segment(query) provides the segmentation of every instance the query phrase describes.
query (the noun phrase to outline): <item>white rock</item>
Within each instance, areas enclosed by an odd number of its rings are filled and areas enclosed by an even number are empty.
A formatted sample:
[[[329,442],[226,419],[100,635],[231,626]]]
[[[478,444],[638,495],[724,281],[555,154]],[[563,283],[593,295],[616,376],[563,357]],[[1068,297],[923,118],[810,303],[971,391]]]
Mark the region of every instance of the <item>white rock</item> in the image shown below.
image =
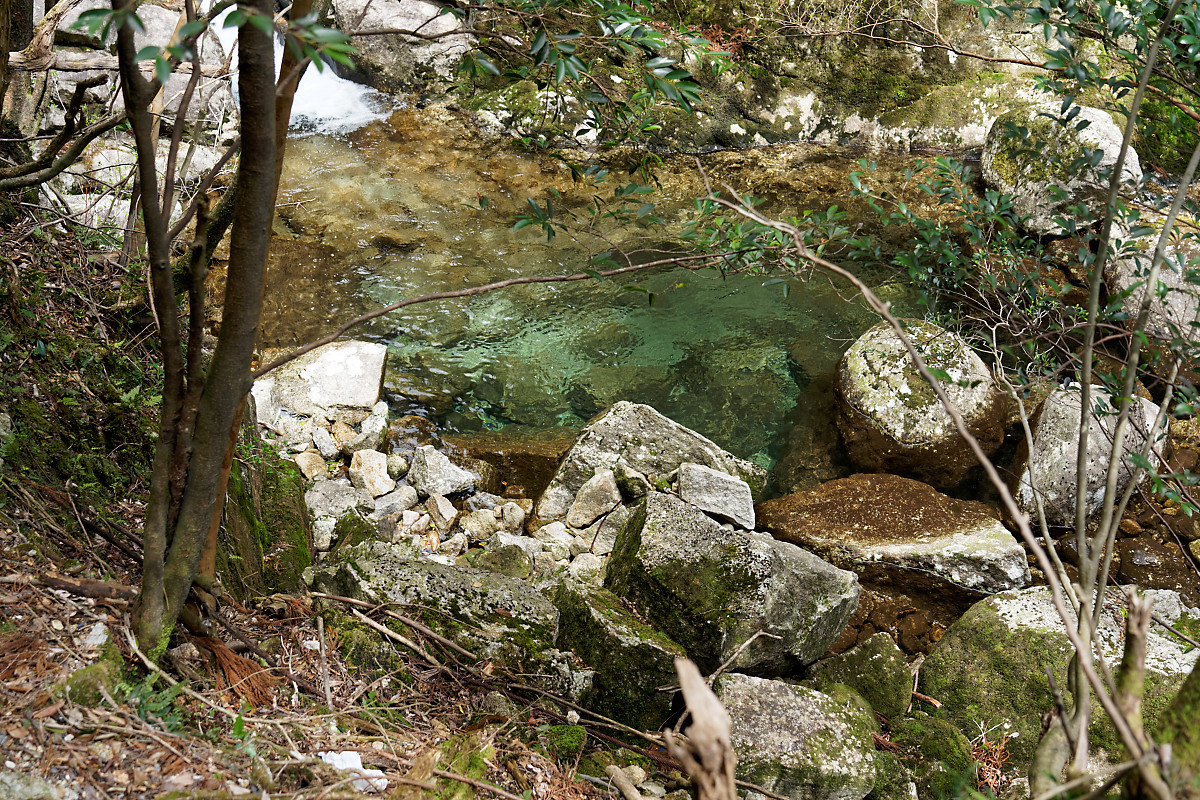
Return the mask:
[[[374,498],[392,492],[395,487],[395,481],[388,476],[386,466],[386,455],[374,450],[361,450],[354,453],[348,472],[352,484],[359,488],[368,490]]]
[[[448,457],[432,446],[426,445],[416,450],[407,476],[408,480],[422,496],[441,495],[448,495],[474,488],[478,479],[477,475],[452,463]]]
[[[282,404],[294,414],[314,415],[318,413],[329,419],[342,419],[348,411],[359,412],[372,408],[380,399],[387,349],[383,344],[354,341],[344,341],[322,346],[279,368],[274,374]],[[264,360],[269,360],[275,352],[269,351],[263,354]]]
[[[101,622],[96,622],[80,640],[81,647],[91,650],[98,649],[108,643],[110,637],[107,626]]]
[[[388,420],[386,412],[382,414],[373,413],[361,422],[359,434],[343,445],[343,451],[349,455],[361,450],[380,450],[384,443],[388,427]]]
[[[369,517],[373,520],[379,520],[386,516],[411,509],[416,506],[419,500],[416,490],[406,484],[398,487],[393,491],[376,499],[375,504],[375,510]]]
[[[409,466],[407,461],[402,455],[392,453],[387,456],[387,466],[389,475],[393,478],[398,480],[408,473]]]
[[[312,531],[314,547],[318,552],[326,552],[331,548],[337,521],[335,517],[324,516],[313,520],[312,525]]]
[[[754,500],[749,485],[741,479],[701,465],[685,463],[680,466],[678,474],[678,492],[682,500],[710,514],[733,522],[747,530],[753,530],[755,526]]]
[[[440,531],[449,531],[458,516],[458,512],[447,498],[439,494],[434,494],[427,500],[425,505],[434,526]]]
[[[304,498],[311,517],[315,518],[327,516],[337,518],[354,509],[369,513],[374,509],[374,500],[369,491],[354,487],[345,479],[318,482],[306,492]]]
[[[599,556],[589,553],[582,553],[573,559],[568,567],[568,573],[574,578],[583,582],[598,585],[602,579],[602,562]]]
[[[526,515],[524,509],[518,504],[511,502],[507,502],[501,506],[500,511],[503,528],[508,531],[521,531],[524,526]]]
[[[520,546],[532,560],[545,549],[543,543],[533,537],[517,536],[501,531],[494,534],[488,541],[486,547],[490,550],[497,550],[504,546],[513,545]]]
[[[584,483],[577,493],[574,501],[567,514],[566,521],[569,526],[576,528],[585,528],[601,516],[613,510],[622,501],[613,470],[605,468],[597,470],[593,476]]]
[[[255,402],[256,420],[259,424],[272,425],[277,417],[281,409],[281,402],[274,377],[269,375],[254,381],[251,392]]]
[[[338,444],[327,429],[321,426],[317,426],[312,429],[312,440],[321,456],[326,459],[332,459],[337,457],[340,453],[340,448]]]
[[[310,451],[305,451],[294,456],[293,460],[299,468],[306,479],[311,480],[328,477],[326,462],[318,452]]]

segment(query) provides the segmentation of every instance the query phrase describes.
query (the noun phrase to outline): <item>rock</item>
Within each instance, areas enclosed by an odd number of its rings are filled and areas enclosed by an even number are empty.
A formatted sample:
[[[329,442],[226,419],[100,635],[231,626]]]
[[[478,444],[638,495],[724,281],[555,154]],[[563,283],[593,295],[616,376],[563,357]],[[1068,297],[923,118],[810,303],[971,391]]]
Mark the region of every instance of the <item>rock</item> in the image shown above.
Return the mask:
[[[507,502],[500,507],[502,526],[505,530],[519,532],[523,530],[526,516],[525,510],[518,504],[511,502]]]
[[[906,759],[917,785],[916,798],[957,797],[963,786],[976,779],[976,764],[971,744],[963,733],[945,720],[915,710],[907,716],[890,720],[891,740],[915,756],[915,764],[912,759]],[[1006,798],[1020,796],[1005,792]]]
[[[81,795],[77,791],[69,787],[57,787],[36,774],[23,774],[3,770],[0,774],[0,795],[8,800],[76,800]]]
[[[1040,495],[1046,522],[1052,526],[1073,526],[1075,516],[1075,496],[1078,483],[1076,466],[1081,394],[1079,386],[1055,389],[1044,402],[1033,430],[1033,443],[1022,463],[1017,464],[1014,472],[1019,475],[1014,493],[1021,510],[1037,519],[1036,491]],[[1112,394],[1102,387],[1092,386],[1093,413],[1089,431],[1086,511],[1090,515],[1103,505],[1105,482],[1111,444],[1117,418],[1112,403]],[[1159,409],[1157,405],[1144,398],[1134,397],[1124,449],[1125,455],[1140,451],[1144,446]],[[1126,456],[1118,470],[1117,493],[1122,493],[1132,477],[1132,467]],[[1165,438],[1165,429],[1155,434],[1155,439]]]
[[[347,30],[357,27],[368,29],[419,30],[425,38],[417,38],[394,34],[366,37],[351,56],[356,76],[375,87],[387,91],[428,89],[429,71],[447,81],[453,78],[454,67],[472,45],[475,38],[468,34],[453,34],[463,26],[455,15],[443,13],[443,6],[428,0],[333,0],[332,9],[337,28]]]
[[[935,592],[957,587],[977,592],[994,593],[1028,585],[1030,577],[1025,550],[983,503],[953,499],[919,482],[892,475],[859,475],[829,482],[816,489],[767,501],[758,506],[760,525],[777,538],[801,546],[846,569],[854,569],[866,583],[879,582]]]
[[[910,705],[913,677],[902,652],[887,634],[877,633],[848,652],[819,661],[811,667],[810,675],[819,690],[828,691],[833,684],[843,684],[855,690],[880,714],[889,719],[899,719]]]
[[[358,434],[351,426],[338,419],[332,426],[330,430],[331,435],[338,447],[340,452],[343,447],[354,439]]]
[[[732,745],[737,756],[736,777],[796,800],[815,800],[826,798],[858,800],[871,792],[875,784],[874,718],[851,699],[838,699],[805,687],[741,674],[720,675],[713,687],[732,719]]]
[[[365,489],[371,493],[372,497],[377,497],[391,492],[395,487],[395,481],[388,476],[386,466],[386,455],[377,451],[368,449],[354,452],[348,471],[348,475],[353,485],[361,489]]]
[[[1042,235],[1061,235],[1065,230],[1054,218],[1067,215],[1069,206],[1083,203],[1097,220],[1103,216],[1109,190],[1109,179],[1105,174],[1115,165],[1123,134],[1106,110],[1080,106],[1078,116],[1063,124],[1058,121],[1060,106],[1055,103],[1010,111],[997,118],[989,129],[982,156],[982,174],[988,186],[1013,195],[1014,210],[1028,217],[1023,224],[1029,232]],[[1133,194],[1140,186],[1142,172],[1137,153],[1129,147],[1120,177],[1123,194]],[[1102,156],[1094,166],[1081,166],[1080,159],[1085,157],[1085,150],[1100,150]],[[1008,129],[1013,125],[1024,127],[1027,132],[1018,136],[1012,136]],[[1066,194],[1061,200],[1052,197],[1059,191]],[[1076,126],[1086,121],[1084,130],[1076,130]]]
[[[838,425],[852,460],[865,472],[890,472],[913,477],[945,490],[958,485],[977,462],[934,393],[912,365],[904,345],[885,322],[867,331],[850,347],[839,364],[837,381]],[[944,370],[951,378],[942,385],[986,453],[993,453],[1003,441],[1006,400],[987,367],[961,337],[928,322],[906,321],[907,332],[930,368]]]
[[[649,406],[622,401],[614,404],[585,427],[565,456],[537,506],[537,516],[544,521],[564,518],[571,508],[576,494],[598,469],[614,469],[620,460],[629,468],[643,475],[668,473],[684,462],[700,464],[740,478],[748,483],[756,495],[765,487],[766,473],[761,467],[733,456],[703,436],[667,418]]]
[[[389,454],[387,457],[387,468],[389,476],[397,480],[403,477],[407,474],[409,467],[408,462],[401,456],[397,454]]]
[[[312,429],[312,440],[321,456],[326,459],[332,459],[338,457],[341,451],[339,444],[328,430],[321,426],[317,426]]]
[[[1071,647],[1045,586],[999,594],[975,604],[939,641],[922,665],[920,691],[943,702],[942,714],[964,731],[1001,726],[1014,736],[1007,745],[1016,763],[1027,763],[1039,738],[1041,715],[1055,707],[1045,674],[1050,667],[1069,707],[1071,700],[1065,674]],[[1150,627],[1146,658],[1146,690],[1143,711],[1148,732],[1154,734],[1159,714],[1197,661],[1200,651],[1187,652],[1187,646],[1157,626]],[[1104,614],[1096,637],[1110,666],[1119,663],[1124,641],[1123,611],[1112,601]],[[1183,607],[1176,592],[1150,589],[1143,594],[1155,598],[1154,613],[1176,627],[1200,623],[1200,610]],[[1090,733],[1091,744],[1112,754],[1122,751],[1118,737],[1103,713],[1094,715]]]
[[[582,554],[590,551],[590,541],[582,536],[577,535],[572,538],[569,548],[571,558],[575,558]]]
[[[282,366],[273,372],[277,392],[283,406],[293,413],[309,416],[320,415],[332,420],[348,420],[347,414],[371,409],[380,399],[387,349],[383,344],[354,341],[345,341],[324,345]],[[279,352],[265,351],[262,359],[267,363]]]
[[[345,479],[318,482],[304,494],[304,499],[312,518],[329,517],[337,518],[355,509],[362,510],[368,513],[374,509],[374,500],[369,491],[354,487]]]
[[[1169,236],[1164,249],[1165,257],[1160,268],[1156,290],[1151,300],[1150,310],[1145,329],[1150,336],[1170,341],[1174,338],[1194,339],[1192,323],[1200,314],[1200,289],[1186,278],[1190,264],[1200,257],[1200,244],[1189,237]],[[1162,215],[1147,210],[1142,212],[1139,224],[1150,226],[1154,232],[1151,236],[1138,240],[1112,257],[1105,276],[1110,295],[1123,293],[1122,308],[1129,316],[1130,325],[1137,318],[1143,298],[1154,252],[1164,220]],[[1129,240],[1129,236],[1114,225],[1114,238]]]
[[[477,543],[486,541],[500,529],[500,522],[492,511],[481,509],[460,517],[459,524],[462,530],[471,542]]]
[[[1162,716],[1161,733],[1156,738],[1160,744],[1171,746],[1174,763],[1177,767],[1179,786],[1197,786],[1200,779],[1200,736],[1196,724],[1196,711],[1200,706],[1200,671],[1195,666]]]
[[[358,434],[343,444],[342,448],[345,453],[350,454],[363,450],[372,450],[381,451],[384,443],[388,427],[388,411],[386,403],[381,401],[374,406],[371,415],[362,421]]]
[[[630,601],[658,629],[687,649],[689,655],[706,673],[715,670],[759,630],[769,631],[779,639],[758,638],[735,658],[730,668],[780,674],[816,660],[841,633],[856,606],[860,587],[854,575],[834,567],[794,545],[772,539],[768,535],[726,530],[708,516],[671,495],[651,492],[631,516],[618,538],[607,565],[606,587]]]
[[[536,529],[531,536],[544,544],[556,543],[565,545],[569,547],[573,535],[562,522],[554,522]]]
[[[552,599],[560,614],[560,623],[556,646],[573,651],[595,671],[591,689],[580,699],[587,708],[641,730],[657,731],[671,714],[671,695],[656,688],[677,682],[673,659],[685,655],[682,647],[636,618],[623,607],[619,598],[607,590],[566,580],[557,589]]]
[[[594,475],[586,481],[576,494],[575,499],[566,517],[567,524],[574,528],[585,528],[602,515],[612,511],[621,501],[621,496],[612,469],[598,469]]]
[[[450,530],[458,516],[458,511],[448,499],[439,494],[433,494],[427,501],[425,505],[435,527],[440,531],[446,532]]]
[[[416,506],[419,500],[416,490],[407,485],[397,487],[391,492],[375,499],[375,510],[370,514],[369,519],[377,521],[391,515],[409,510]]]
[[[552,604],[527,583],[518,579],[477,569],[408,558],[403,546],[369,541],[340,553],[338,562],[317,570],[313,577],[314,589],[373,603],[398,603],[408,606],[426,625],[482,658],[490,658],[504,666],[528,672],[545,671],[557,677],[546,685],[561,685],[565,690],[572,680],[565,656],[552,648],[558,625],[558,612]]]
[[[599,556],[605,556],[611,553],[615,545],[618,535],[632,514],[630,508],[622,505],[583,532],[582,536],[589,541],[589,551]]]
[[[252,386],[251,393],[255,403],[256,420],[259,424],[268,425],[273,425],[281,410],[281,403],[274,376],[267,376],[254,382]]]
[[[584,552],[573,558],[568,567],[568,574],[574,579],[582,583],[599,585],[603,578],[601,558],[594,554]]]
[[[533,561],[529,554],[518,545],[512,544],[494,549],[490,548],[479,555],[474,561],[473,566],[477,568],[524,580],[529,579],[533,573]]]
[[[407,477],[408,482],[423,496],[438,495],[447,495],[470,490],[475,487],[478,476],[453,464],[447,456],[428,444],[415,451]]]
[[[319,453],[312,451],[306,451],[296,455],[293,460],[297,465],[306,479],[313,480],[324,477],[328,477],[327,470],[327,465],[325,461]]]
[[[503,532],[497,532],[488,541],[486,545],[487,549],[497,549],[511,545],[520,546],[532,559],[545,548],[541,542],[531,537],[516,536]]]
[[[619,459],[614,468],[616,480],[623,497],[632,502],[644,498],[651,488],[645,476],[628,465],[623,459]]]
[[[678,481],[678,492],[682,500],[712,515],[735,523],[744,529],[752,531],[755,527],[754,501],[750,488],[745,482],[726,473],[695,464],[685,463],[679,466]]]
[[[282,411],[275,423],[274,427],[278,432],[284,446],[289,450],[297,453],[306,451],[312,447],[312,432],[313,428],[308,419],[295,416]]]
[[[312,532],[314,549],[319,552],[326,552],[331,549],[334,539],[334,534],[337,524],[337,518],[325,516],[314,519],[312,523]]]

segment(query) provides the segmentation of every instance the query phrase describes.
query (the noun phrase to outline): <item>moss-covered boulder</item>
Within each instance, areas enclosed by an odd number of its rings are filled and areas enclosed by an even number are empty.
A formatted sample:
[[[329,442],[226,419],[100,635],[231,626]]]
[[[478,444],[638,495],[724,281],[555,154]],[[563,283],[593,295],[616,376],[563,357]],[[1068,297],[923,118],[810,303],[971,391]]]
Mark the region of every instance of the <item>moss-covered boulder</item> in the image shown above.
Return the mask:
[[[805,687],[741,674],[727,674],[717,679],[714,688],[732,719],[732,743],[738,759],[736,776],[794,800],[823,800],[827,798],[858,800],[874,790],[876,779],[873,716],[850,698],[839,699]]]
[[[488,549],[481,552],[473,559],[472,566],[477,568],[524,580],[529,579],[533,573],[533,560],[521,546],[514,544],[509,544],[493,549]]]
[[[553,597],[560,614],[560,630],[556,643],[560,648],[573,650],[595,672],[591,689],[582,696],[581,703],[597,712],[642,730],[656,730],[670,717],[672,696],[656,689],[675,682],[674,658],[686,656],[683,648],[635,617],[621,603],[619,598],[607,590],[574,582],[564,582]]]
[[[239,458],[235,459],[230,472],[227,497],[221,529],[222,546],[218,548],[218,574],[225,589],[243,602],[253,595],[272,591],[293,592],[302,588],[302,573],[311,563],[313,546],[309,518],[304,500],[304,479],[295,465],[282,459],[259,439],[255,430],[252,405],[239,438]]]
[[[963,730],[998,729],[1012,736],[1007,746],[1016,764],[1027,764],[1040,735],[1042,714],[1055,707],[1045,674],[1048,667],[1070,704],[1065,673],[1072,649],[1045,586],[999,594],[976,604],[954,624],[927,657],[921,671],[921,692],[941,701],[946,718]],[[1156,734],[1163,711],[1200,655],[1160,628],[1152,628],[1148,638],[1146,661],[1147,682],[1143,712],[1148,732]],[[1102,616],[1097,638],[1110,664],[1119,664],[1124,637],[1122,608],[1114,603]],[[1175,592],[1157,589],[1145,593],[1155,598],[1155,613],[1170,623],[1188,625],[1200,612],[1183,606]],[[1118,755],[1120,742],[1104,714],[1095,714],[1090,735],[1094,747]]]
[[[848,652],[819,661],[813,666],[810,676],[822,691],[832,684],[846,685],[858,692],[876,712],[890,719],[904,714],[910,703],[913,678],[903,654],[892,639],[886,633],[879,633],[869,638]]]
[[[778,541],[765,534],[726,529],[702,512],[669,494],[651,492],[630,518],[618,536],[607,566],[606,587],[632,603],[651,625],[682,645],[703,670],[712,671],[732,657],[732,667],[764,674],[783,674],[816,660],[842,632],[858,603],[858,578],[789,543]],[[759,637],[738,652],[759,631],[771,632],[773,637]]]
[[[971,744],[963,733],[949,723],[921,712],[916,712],[910,716],[892,721],[890,741],[901,747],[902,760],[917,783],[917,796],[923,798],[954,798],[964,796],[962,789],[973,787],[975,766]]]
[[[837,374],[838,423],[851,459],[864,471],[903,474],[942,489],[955,488],[978,463],[932,389],[914,367],[905,346],[887,323],[881,323],[863,334],[842,357]],[[929,367],[945,372],[950,378],[941,384],[985,452],[993,453],[1003,441],[1006,400],[990,370],[962,338],[929,322],[908,321],[906,332]]]
[[[100,706],[105,702],[104,695],[112,697],[121,678],[121,667],[118,659],[106,657],[73,672],[53,688],[52,693],[56,696],[82,706]]]
[[[1158,740],[1160,744],[1171,744],[1173,757],[1179,771],[1180,786],[1185,788],[1179,795],[1188,800],[1200,799],[1200,727],[1196,724],[1200,716],[1200,670],[1194,665],[1191,672],[1161,718],[1161,732]]]
[[[575,696],[586,687],[591,675],[574,669],[567,655],[553,648],[558,626],[558,613],[554,606],[530,585],[515,578],[466,566],[448,565],[413,557],[412,547],[371,540],[339,552],[333,560],[313,572],[313,589],[375,603],[396,603],[405,605],[426,625],[479,656],[516,671],[540,673],[546,677],[546,685]]]
[[[1084,203],[1095,218],[1102,217],[1109,190],[1109,176],[1116,163],[1122,139],[1122,132],[1108,112],[1097,108],[1076,106],[1077,116],[1063,117],[1059,103],[1037,105],[1003,114],[993,122],[985,142],[981,165],[984,179],[991,187],[1013,195],[1014,209],[1026,218],[1022,225],[1033,234],[1060,235],[1065,231],[1055,218],[1064,216],[1069,206]],[[1122,167],[1121,184],[1126,195],[1136,192],[1140,184],[1142,173],[1137,153],[1129,147]]]

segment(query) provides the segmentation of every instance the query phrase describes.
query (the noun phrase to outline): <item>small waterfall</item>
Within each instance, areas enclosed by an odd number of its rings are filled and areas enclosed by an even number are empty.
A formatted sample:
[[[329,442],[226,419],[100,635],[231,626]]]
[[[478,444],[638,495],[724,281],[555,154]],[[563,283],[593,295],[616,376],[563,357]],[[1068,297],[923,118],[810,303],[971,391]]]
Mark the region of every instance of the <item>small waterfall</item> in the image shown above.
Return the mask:
[[[329,135],[344,135],[370,123],[387,117],[396,108],[394,99],[370,88],[338,77],[329,65],[318,71],[317,65],[309,65],[295,93],[290,121],[290,132],[294,135],[322,134]],[[236,41],[239,29],[222,27],[228,10],[214,20],[213,27],[226,54],[234,52],[233,65],[236,69]],[[284,46],[281,37],[277,37],[275,46],[276,72],[282,62]]]

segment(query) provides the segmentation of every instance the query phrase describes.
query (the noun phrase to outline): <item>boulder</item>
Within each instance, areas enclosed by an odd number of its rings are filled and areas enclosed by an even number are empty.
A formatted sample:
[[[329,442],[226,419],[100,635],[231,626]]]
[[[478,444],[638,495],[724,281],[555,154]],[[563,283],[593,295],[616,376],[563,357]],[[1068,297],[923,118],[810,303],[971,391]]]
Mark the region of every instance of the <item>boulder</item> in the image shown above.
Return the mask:
[[[623,505],[617,507],[614,511],[582,532],[581,536],[589,542],[588,551],[598,556],[605,556],[611,553],[615,545],[618,535],[632,513],[629,507]]]
[[[533,573],[533,561],[530,555],[518,545],[511,544],[494,549],[490,548],[477,555],[472,565],[477,568],[524,580],[530,578]]]
[[[922,483],[893,475],[871,474],[831,481],[813,490],[766,501],[758,506],[760,525],[777,538],[801,546],[846,569],[854,569],[865,582],[884,582],[937,592],[956,587],[986,594],[1027,586],[1031,578],[1024,549],[983,503],[953,499]]]
[[[395,481],[388,476],[386,465],[386,456],[378,451],[367,449],[354,452],[348,471],[348,476],[355,487],[369,491],[373,498],[387,494],[395,488]]]
[[[1072,649],[1045,586],[1002,593],[977,603],[947,631],[925,660],[921,670],[921,691],[943,703],[942,713],[962,730],[992,729],[998,726],[1013,736],[1007,745],[1017,763],[1027,763],[1039,738],[1042,714],[1055,708],[1045,673],[1050,668],[1068,706],[1072,703],[1067,688],[1066,669]],[[1155,734],[1159,716],[1200,655],[1160,627],[1152,626],[1148,637],[1146,660],[1146,690],[1143,711],[1148,733]],[[1110,666],[1119,663],[1124,643],[1123,606],[1111,601],[1104,614],[1096,637]],[[1185,607],[1175,592],[1150,589],[1156,615],[1177,627],[1200,623],[1200,610]],[[1119,740],[1103,712],[1094,715],[1090,736],[1094,746],[1112,754],[1120,752]]]
[[[321,426],[317,426],[312,429],[312,440],[317,449],[322,457],[326,459],[332,459],[338,457],[341,451],[339,445],[334,439],[329,430]],[[257,386],[260,381],[254,385]],[[260,422],[264,421],[260,418]]]
[[[1025,218],[1023,225],[1029,232],[1041,235],[1060,235],[1066,231],[1054,218],[1064,216],[1071,205],[1085,204],[1096,219],[1103,216],[1109,190],[1109,174],[1115,165],[1122,140],[1122,132],[1108,112],[1097,108],[1077,106],[1078,115],[1066,121],[1061,120],[1060,103],[1010,111],[995,119],[988,132],[982,155],[982,175],[990,187],[1012,195],[1015,210]],[[1124,161],[1121,178],[1122,192],[1130,196],[1140,188],[1142,173],[1137,153],[1130,147]],[[1091,157],[1093,151],[1099,151],[1099,160]],[[1018,135],[1013,135],[1013,126],[1017,126]]]
[[[819,690],[828,691],[835,684],[842,684],[855,690],[871,705],[872,709],[888,719],[897,719],[905,713],[911,702],[913,678],[903,653],[886,633],[879,633],[870,637],[848,652],[818,661],[812,668],[810,675]]]
[[[415,450],[407,478],[408,482],[423,496],[446,495],[469,490],[475,487],[478,476],[452,463],[446,455],[428,444]]]
[[[903,342],[885,322],[864,333],[843,356],[837,374],[837,423],[851,458],[864,472],[889,472],[910,476],[944,489],[956,487],[978,462],[931,388],[913,366]],[[1003,441],[1006,400],[988,368],[961,337],[928,322],[906,321],[907,333],[930,368],[944,371],[950,378],[941,384],[986,453],[993,453]]]
[[[414,508],[419,501],[417,493],[411,486],[404,485],[396,487],[391,493],[375,498],[375,509],[368,517],[374,521]]]
[[[1165,257],[1161,266],[1145,330],[1151,336],[1167,340],[1180,337],[1192,339],[1196,336],[1191,323],[1200,317],[1200,289],[1186,278],[1190,265],[1200,258],[1200,243],[1187,236],[1169,236],[1165,246]],[[1153,235],[1129,244],[1113,258],[1106,273],[1106,282],[1111,294],[1122,293],[1122,307],[1132,322],[1140,311],[1154,251],[1164,220],[1163,216],[1144,210],[1139,222],[1155,229]]]
[[[356,509],[370,513],[374,508],[374,500],[369,491],[352,486],[348,480],[339,479],[318,482],[304,494],[304,499],[312,518],[328,517],[336,518]]]
[[[581,432],[564,457],[537,506],[537,516],[544,521],[564,518],[570,510],[577,492],[600,469],[615,469],[621,460],[626,468],[642,475],[670,473],[686,462],[702,465],[745,480],[756,496],[766,485],[766,472],[756,464],[737,458],[703,436],[667,418],[649,406],[619,401],[591,421]]]
[[[318,569],[313,576],[314,589],[373,603],[395,603],[404,605],[426,625],[480,656],[525,672],[540,671],[523,667],[546,666],[566,680],[570,671],[562,666],[567,659],[552,647],[558,628],[558,612],[552,604],[527,583],[516,578],[482,570],[410,558],[405,546],[373,541],[339,551],[336,562]]]
[[[459,526],[470,542],[479,543],[486,541],[501,528],[500,522],[492,511],[482,509],[463,515],[459,520]]]
[[[1046,521],[1051,526],[1073,526],[1075,517],[1075,498],[1078,482],[1076,469],[1081,396],[1080,386],[1055,389],[1044,401],[1033,429],[1033,441],[1014,471],[1018,476],[1015,493],[1019,508],[1036,519],[1038,513],[1035,491],[1040,497]],[[1089,427],[1086,511],[1090,515],[1103,505],[1109,456],[1117,418],[1111,393],[1102,387],[1092,386],[1093,411]],[[1132,466],[1127,455],[1142,450],[1160,407],[1145,398],[1135,396],[1124,444],[1124,457],[1118,471],[1117,493],[1122,493],[1132,477]],[[1165,440],[1165,428],[1154,433],[1155,440]]]
[[[712,515],[734,523],[744,529],[751,530],[755,528],[754,500],[749,485],[742,480],[726,473],[697,464],[685,463],[679,467],[677,490],[682,500]]]
[[[427,501],[425,505],[434,525],[439,531],[446,532],[450,530],[458,516],[458,512],[450,501],[442,495],[434,494]]]
[[[656,689],[677,682],[673,659],[686,655],[682,647],[632,615],[615,595],[604,589],[567,580],[559,586],[552,599],[560,614],[560,626],[556,646],[574,652],[595,671],[591,689],[582,697],[583,704],[594,711],[641,730],[657,731],[671,715],[672,695]]]
[[[488,541],[486,545],[487,549],[496,549],[513,545],[520,547],[529,555],[531,559],[543,550],[543,543],[531,537],[517,536],[503,532],[497,532]]]
[[[324,345],[278,368],[272,374],[280,403],[294,414],[309,416],[319,415],[331,420],[358,422],[379,402],[388,349],[382,344],[357,341],[344,341]],[[284,351],[267,351],[262,355],[265,363]]]
[[[851,697],[833,697],[802,686],[740,674],[729,674],[720,676],[713,687],[732,719],[732,745],[737,756],[736,777],[794,800],[859,800],[871,792],[876,782],[875,748],[872,734],[875,730],[875,719]]]
[[[607,566],[606,587],[630,601],[653,626],[686,648],[689,656],[705,671],[712,671],[731,657],[760,629],[779,638],[757,638],[734,658],[731,668],[780,674],[815,661],[841,633],[857,604],[859,589],[856,577],[791,544],[760,534],[725,529],[710,517],[673,496],[653,491],[636,509],[618,537]]]
[[[621,502],[621,495],[612,469],[599,469],[591,478],[586,481],[576,494],[574,501],[566,517],[567,524],[573,528],[585,528],[601,516],[610,512]]]
[[[322,477],[327,477],[327,466],[325,461],[319,453],[312,451],[306,451],[296,455],[293,460],[300,469],[305,478],[309,480],[315,480]]]
[[[465,27],[454,14],[445,13],[445,6],[428,0],[333,0],[332,9],[335,27],[344,30],[361,29],[421,31],[421,38],[394,34],[365,37],[351,56],[356,74],[350,77],[362,78],[373,87],[388,91],[424,89],[429,71],[443,79],[451,79],[457,63],[473,44],[474,36],[452,33]]]

